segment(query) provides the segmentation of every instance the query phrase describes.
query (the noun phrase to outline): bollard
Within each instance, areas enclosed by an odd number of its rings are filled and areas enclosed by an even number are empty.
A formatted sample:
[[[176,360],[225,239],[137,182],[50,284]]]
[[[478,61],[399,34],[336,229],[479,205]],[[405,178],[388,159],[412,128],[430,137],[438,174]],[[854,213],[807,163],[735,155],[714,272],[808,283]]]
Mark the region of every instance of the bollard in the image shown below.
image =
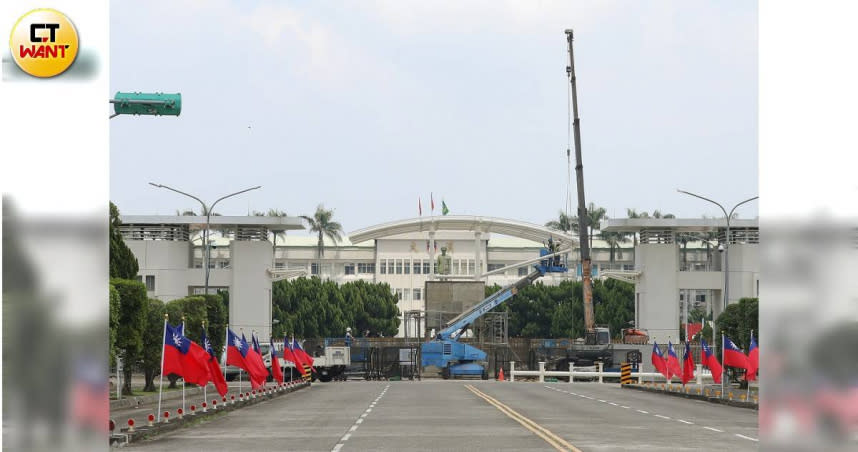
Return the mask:
[[[700,395],[702,394],[702,389],[703,388],[699,387],[697,389],[697,394]]]
[[[127,422],[128,427],[127,432],[132,433],[135,431],[134,426],[135,423],[133,419],[129,418]]]
[[[720,390],[716,390],[715,393],[716,397],[721,397],[721,392]]]
[[[214,399],[212,401],[212,409],[215,410],[216,410],[217,406],[217,401],[218,400]]]
[[[538,363],[539,369],[539,382],[542,383],[544,382],[545,362],[540,362]]]
[[[758,403],[758,396],[756,395],[753,396],[754,403]]]
[[[235,395],[231,395],[230,398],[230,404],[233,405],[235,404]]]
[[[204,400],[201,405],[202,408],[202,412],[207,412],[207,404]]]
[[[149,427],[153,427],[155,418],[154,414],[149,414],[148,417],[148,425]]]
[[[111,433],[112,434],[114,432],[115,428],[115,422],[113,419],[109,419],[109,430]]]
[[[603,364],[602,362],[598,362],[599,382],[600,384],[603,383],[603,374],[602,376],[603,368]]]
[[[226,406],[227,404],[227,399],[224,395],[222,398],[223,405]]]
[[[569,379],[570,377],[569,383],[573,383],[574,381],[574,364],[575,363],[571,362],[569,364]]]
[[[702,385],[702,364],[696,364],[696,381],[697,385]]]
[[[164,424],[168,423],[169,413],[169,411],[164,411],[163,416],[163,422]]]
[[[740,394],[739,396],[739,400],[743,402],[746,400],[746,394]]]
[[[514,361],[510,361],[510,376],[509,380],[510,382],[514,382],[515,380],[515,374],[514,365]]]
[[[196,407],[196,406],[192,404],[190,407],[191,413],[191,415],[195,415]]]
[[[180,419],[184,418],[183,417],[184,412],[182,408],[178,408],[177,413],[178,418]]]
[[[252,398],[254,398],[255,400],[256,396],[256,390],[254,390],[250,393],[252,393]]]
[[[245,397],[246,401],[248,399],[250,399],[250,392],[245,392]]]
[[[731,390],[729,393],[728,391],[727,397],[728,395],[728,400],[732,401],[733,399],[733,394]]]
[[[239,393],[239,401],[243,401],[243,393]]]

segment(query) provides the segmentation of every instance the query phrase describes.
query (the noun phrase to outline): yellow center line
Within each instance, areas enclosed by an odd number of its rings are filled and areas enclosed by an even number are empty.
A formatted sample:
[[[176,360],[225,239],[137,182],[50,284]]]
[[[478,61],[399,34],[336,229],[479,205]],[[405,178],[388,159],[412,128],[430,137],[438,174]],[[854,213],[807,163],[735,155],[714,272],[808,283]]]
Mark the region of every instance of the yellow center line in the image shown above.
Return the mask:
[[[581,452],[580,450],[562,438],[533,421],[520,414],[514,410],[488,395],[477,389],[471,385],[464,386],[479,397],[482,398],[497,409],[516,421],[533,433],[543,439],[558,451],[566,451]]]

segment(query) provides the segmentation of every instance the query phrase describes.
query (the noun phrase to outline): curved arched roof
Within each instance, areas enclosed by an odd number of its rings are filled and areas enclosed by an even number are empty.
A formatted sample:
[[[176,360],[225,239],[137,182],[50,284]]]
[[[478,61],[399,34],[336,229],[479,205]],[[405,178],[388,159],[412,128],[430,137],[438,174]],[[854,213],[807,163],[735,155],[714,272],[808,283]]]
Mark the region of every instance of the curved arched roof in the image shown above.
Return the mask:
[[[575,237],[535,224],[514,220],[490,217],[474,216],[440,216],[436,217],[421,217],[396,221],[372,226],[352,232],[348,235],[352,243],[356,243],[406,233],[436,231],[469,231],[493,233],[522,238],[538,242],[546,241],[551,237],[562,240],[564,244],[579,243]]]

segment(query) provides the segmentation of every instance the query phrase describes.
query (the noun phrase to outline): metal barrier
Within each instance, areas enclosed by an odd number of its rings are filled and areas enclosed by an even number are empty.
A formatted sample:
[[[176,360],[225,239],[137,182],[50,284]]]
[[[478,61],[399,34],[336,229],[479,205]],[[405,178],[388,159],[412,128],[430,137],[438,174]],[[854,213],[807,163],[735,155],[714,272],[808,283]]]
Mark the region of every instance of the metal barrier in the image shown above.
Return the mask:
[[[603,371],[603,363],[597,363],[597,366],[583,367],[575,367],[573,363],[569,363],[569,371],[549,371],[545,370],[545,362],[539,362],[539,370],[515,370],[515,361],[511,361],[510,366],[509,381],[514,382],[516,377],[538,377],[538,382],[544,382],[546,377],[564,377],[569,378],[570,383],[574,382],[575,378],[586,378],[589,380],[597,379],[599,383],[604,383],[604,377],[621,379],[623,372],[609,372]],[[627,375],[631,378],[637,378],[639,383],[644,383],[645,381],[667,383],[663,375],[657,372],[631,372]],[[695,384],[703,384],[704,380],[712,381],[712,376],[710,372],[702,370],[702,365],[696,364],[696,379]]]

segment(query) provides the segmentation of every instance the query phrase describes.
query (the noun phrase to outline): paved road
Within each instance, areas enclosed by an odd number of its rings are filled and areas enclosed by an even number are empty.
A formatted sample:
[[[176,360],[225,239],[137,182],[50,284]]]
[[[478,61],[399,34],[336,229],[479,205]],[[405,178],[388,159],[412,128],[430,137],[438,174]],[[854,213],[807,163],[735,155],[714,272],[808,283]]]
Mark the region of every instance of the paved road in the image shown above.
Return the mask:
[[[204,424],[170,433],[150,441],[132,444],[130,448],[157,451],[196,450],[297,450],[330,451],[371,450],[387,451],[416,450],[507,450],[546,451],[561,450],[606,451],[635,449],[652,451],[697,450],[757,450],[757,415],[755,411],[687,399],[622,389],[615,385],[552,383],[506,383],[475,381],[423,381],[419,382],[358,382],[315,384],[311,388],[232,412]]]

